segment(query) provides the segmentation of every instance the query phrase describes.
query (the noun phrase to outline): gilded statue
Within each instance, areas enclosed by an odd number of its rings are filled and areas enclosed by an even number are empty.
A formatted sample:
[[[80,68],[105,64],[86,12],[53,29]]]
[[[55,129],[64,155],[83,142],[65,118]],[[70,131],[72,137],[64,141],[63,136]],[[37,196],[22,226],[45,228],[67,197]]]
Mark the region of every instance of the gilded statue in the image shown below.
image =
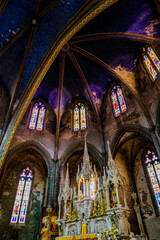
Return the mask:
[[[49,240],[49,224],[50,226],[49,222],[49,218],[50,217],[47,216],[43,217],[42,222],[44,225],[41,231],[41,240]]]
[[[42,222],[43,226],[44,225],[41,231],[41,240],[50,240],[51,238],[51,236],[58,236],[58,231],[57,220],[57,216],[54,216],[54,212],[53,214],[52,209],[50,206],[48,209],[47,207],[46,213],[47,211],[47,215],[43,217]]]

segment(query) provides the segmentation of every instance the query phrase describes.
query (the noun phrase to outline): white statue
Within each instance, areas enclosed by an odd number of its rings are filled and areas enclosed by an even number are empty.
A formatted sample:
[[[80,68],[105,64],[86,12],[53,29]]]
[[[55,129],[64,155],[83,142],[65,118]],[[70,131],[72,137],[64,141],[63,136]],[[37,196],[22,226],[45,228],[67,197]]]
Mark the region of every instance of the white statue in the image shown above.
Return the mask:
[[[130,232],[130,239],[133,240],[141,240],[141,237],[138,235],[134,235],[134,233],[132,232]]]

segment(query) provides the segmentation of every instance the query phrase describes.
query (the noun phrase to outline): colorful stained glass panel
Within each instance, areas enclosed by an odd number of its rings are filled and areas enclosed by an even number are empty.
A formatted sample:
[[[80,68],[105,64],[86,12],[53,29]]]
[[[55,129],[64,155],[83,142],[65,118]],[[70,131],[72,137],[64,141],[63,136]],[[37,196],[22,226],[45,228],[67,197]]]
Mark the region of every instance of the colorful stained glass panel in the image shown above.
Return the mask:
[[[159,209],[160,211],[160,163],[159,163],[157,155],[152,151],[150,150],[148,150],[146,155],[145,156],[145,162],[147,169],[150,180],[154,193],[157,203]]]
[[[86,128],[86,119],[85,108],[83,104],[82,104],[80,109],[81,123],[81,130],[85,130]]]
[[[36,130],[41,131],[42,131],[43,127],[45,112],[45,108],[42,104],[42,106],[39,110],[39,114],[37,123]]]
[[[143,57],[145,65],[147,68],[149,73],[154,81],[155,81],[157,77],[157,73],[154,68],[152,64],[147,55],[144,55]]]
[[[156,172],[159,182],[160,185],[160,163],[157,161],[156,160],[154,165]]]
[[[24,200],[22,202],[20,214],[19,219],[19,223],[23,224],[24,223],[25,223],[26,216],[28,204],[28,201]]]
[[[34,130],[36,126],[37,119],[39,108],[38,110],[38,105],[36,105],[38,104],[34,105],[32,112],[32,114],[29,125],[29,128]]]
[[[117,90],[118,91],[116,91],[119,103],[120,109],[121,107],[121,112],[124,113],[127,109],[127,108],[124,97],[122,91],[122,90],[118,85]]]
[[[77,106],[75,106],[74,111],[74,131],[78,131],[79,129],[79,110]]]
[[[26,216],[28,205],[30,194],[32,183],[32,177],[33,179],[32,171],[27,167],[22,173],[20,176],[20,178],[17,191],[14,205],[11,219],[11,223],[16,223],[18,222],[22,224],[23,223],[25,223]]]
[[[151,47],[147,47],[147,51],[150,57],[154,63],[158,71],[160,71],[160,60],[159,59]]]
[[[111,93],[111,98],[114,111],[115,118],[116,116],[117,118],[120,114],[120,108],[119,108],[117,96],[115,92],[113,90]]]
[[[16,198],[14,205],[11,219],[11,223],[17,223],[18,219],[18,217],[20,209],[21,200],[17,200]]]

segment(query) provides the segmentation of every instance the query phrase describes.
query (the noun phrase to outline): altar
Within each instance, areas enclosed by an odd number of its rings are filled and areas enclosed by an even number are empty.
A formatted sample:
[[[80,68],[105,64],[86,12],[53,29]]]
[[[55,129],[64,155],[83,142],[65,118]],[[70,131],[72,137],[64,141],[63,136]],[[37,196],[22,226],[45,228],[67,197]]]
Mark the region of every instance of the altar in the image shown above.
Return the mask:
[[[118,229],[120,235],[125,237],[129,236],[130,229],[130,225],[128,219],[129,213],[130,215],[130,210],[127,205],[125,193],[125,183],[120,171],[115,173],[114,168],[114,163],[108,142],[108,164],[107,168],[103,167],[103,174],[98,173],[95,166],[90,161],[88,152],[86,138],[85,140],[84,149],[83,160],[78,166],[77,172],[74,181],[70,181],[69,169],[69,165],[67,162],[67,166],[64,186],[61,186],[58,199],[59,209],[58,217],[57,222],[59,229],[59,236],[62,236],[57,238],[57,240],[61,240],[92,239],[97,238],[97,234],[101,233],[106,229],[110,229],[114,227]]]

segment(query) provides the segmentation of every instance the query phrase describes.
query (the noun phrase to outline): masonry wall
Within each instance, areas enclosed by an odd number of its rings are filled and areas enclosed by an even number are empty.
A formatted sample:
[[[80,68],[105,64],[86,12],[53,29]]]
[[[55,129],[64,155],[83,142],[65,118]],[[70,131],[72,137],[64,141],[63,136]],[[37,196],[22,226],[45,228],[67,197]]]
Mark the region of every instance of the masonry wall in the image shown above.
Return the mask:
[[[18,165],[14,168],[8,171],[4,184],[2,188],[2,195],[0,201],[0,207],[1,205],[0,212],[0,239],[4,239],[8,240],[12,239],[17,240],[19,239],[24,240],[37,240],[39,236],[39,232],[41,219],[42,209],[42,205],[44,194],[44,179],[40,171],[34,163],[28,162],[23,163],[25,164]],[[25,225],[23,226],[19,226],[10,224],[10,221],[12,212],[19,179],[20,174],[26,166],[29,166],[32,170],[34,174],[31,193],[30,198]]]
[[[145,175],[143,166],[142,165],[142,151],[140,151],[136,158],[134,166],[134,171],[135,179],[137,187],[138,195],[142,211],[142,217],[143,217],[147,232],[150,240],[154,239],[159,240],[160,240],[160,227],[159,229],[160,223],[160,216],[156,216],[156,214],[154,204],[151,197],[151,192]]]

